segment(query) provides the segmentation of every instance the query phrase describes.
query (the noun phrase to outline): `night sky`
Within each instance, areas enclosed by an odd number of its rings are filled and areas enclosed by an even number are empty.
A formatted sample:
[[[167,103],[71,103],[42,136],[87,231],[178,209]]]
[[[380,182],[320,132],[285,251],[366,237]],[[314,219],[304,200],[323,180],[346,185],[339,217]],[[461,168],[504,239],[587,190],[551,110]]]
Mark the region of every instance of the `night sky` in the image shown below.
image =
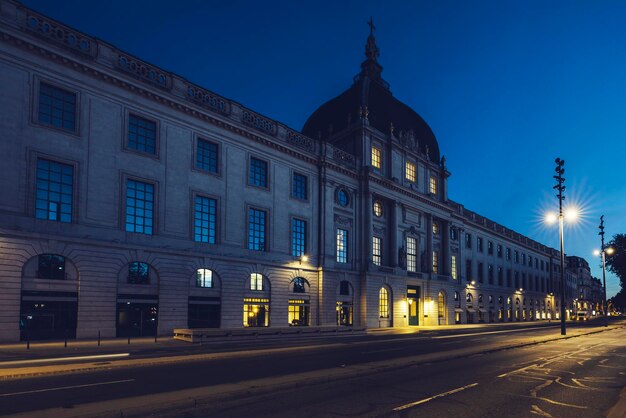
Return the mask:
[[[501,1],[236,1],[108,1],[104,2],[28,0],[24,4],[126,51],[298,130],[317,107],[349,87],[364,58],[364,47],[369,28],[366,23],[373,16],[384,77],[395,96],[418,112],[432,128],[451,173],[448,196],[467,208],[552,247],[558,248],[558,227],[543,224],[543,212],[559,208],[552,189],[555,157],[565,159],[566,203],[580,206],[583,218],[565,228],[565,253],[585,257],[592,267],[592,275],[602,278],[598,260],[591,252],[599,247],[598,226],[600,215],[605,214],[607,238],[626,231],[626,34],[626,1]],[[620,290],[617,277],[607,275],[608,297]]]

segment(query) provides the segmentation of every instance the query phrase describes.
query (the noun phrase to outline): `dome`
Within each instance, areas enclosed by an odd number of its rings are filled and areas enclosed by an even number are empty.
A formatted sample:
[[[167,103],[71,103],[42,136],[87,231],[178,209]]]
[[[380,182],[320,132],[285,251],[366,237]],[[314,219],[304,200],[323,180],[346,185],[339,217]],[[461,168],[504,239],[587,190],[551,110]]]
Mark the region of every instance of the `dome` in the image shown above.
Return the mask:
[[[361,65],[361,72],[355,77],[353,85],[338,96],[330,100],[317,109],[305,123],[301,133],[316,139],[320,133],[323,137],[330,130],[337,132],[346,128],[355,121],[359,120],[361,109],[367,109],[369,124],[381,132],[388,133],[392,124],[396,135],[403,133],[412,133],[419,144],[419,151],[423,153],[427,152],[431,161],[440,161],[439,149],[437,141],[432,131],[426,122],[411,108],[394,97],[391,92],[388,83],[381,78],[382,66],[376,61],[379,54],[373,34],[373,26],[370,21],[371,28],[366,47],[366,59]]]

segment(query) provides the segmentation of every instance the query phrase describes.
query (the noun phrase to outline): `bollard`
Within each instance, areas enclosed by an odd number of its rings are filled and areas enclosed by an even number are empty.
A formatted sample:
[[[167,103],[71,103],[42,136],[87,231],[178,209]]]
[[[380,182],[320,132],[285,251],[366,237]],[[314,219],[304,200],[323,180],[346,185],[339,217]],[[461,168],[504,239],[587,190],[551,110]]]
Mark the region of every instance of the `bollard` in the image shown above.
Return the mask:
[[[29,349],[30,349],[30,342],[29,335],[27,332],[26,337],[27,341],[27,345],[26,348]]]
[[[101,340],[100,329],[98,332],[98,338],[97,345],[100,346],[101,344]]]
[[[130,345],[130,334],[128,337],[128,345]]]

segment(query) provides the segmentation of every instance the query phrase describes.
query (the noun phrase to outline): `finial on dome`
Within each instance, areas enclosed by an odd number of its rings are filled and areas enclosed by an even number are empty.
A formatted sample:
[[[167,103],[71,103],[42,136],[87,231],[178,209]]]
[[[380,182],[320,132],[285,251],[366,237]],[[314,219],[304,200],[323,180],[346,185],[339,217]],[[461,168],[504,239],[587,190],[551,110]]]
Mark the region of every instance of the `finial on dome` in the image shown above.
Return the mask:
[[[371,16],[370,19],[367,23],[370,29],[370,32],[366,42],[365,49],[366,60],[361,65],[361,72],[355,77],[355,81],[361,80],[366,78],[372,81],[377,82],[389,90],[389,85],[381,78],[382,67],[377,61],[380,54],[379,48],[377,47],[374,32],[376,29],[373,22],[373,18]]]

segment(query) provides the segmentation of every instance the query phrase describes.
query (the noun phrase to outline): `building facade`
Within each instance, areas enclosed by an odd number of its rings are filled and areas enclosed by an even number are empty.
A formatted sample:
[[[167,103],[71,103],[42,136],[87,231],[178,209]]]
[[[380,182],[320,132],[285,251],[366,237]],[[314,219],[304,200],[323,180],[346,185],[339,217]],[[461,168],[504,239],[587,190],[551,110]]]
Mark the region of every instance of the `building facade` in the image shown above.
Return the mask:
[[[390,327],[485,322],[558,319],[559,295],[558,252],[473,212],[447,197],[449,172],[433,132],[417,113],[393,97],[388,83],[382,79],[374,33],[367,38],[365,60],[351,87],[316,110],[300,132],[118,49],[9,0],[0,0],[0,125],[3,131],[0,206],[0,340],[170,334],[173,328],[331,326]],[[578,291],[566,291],[570,307]]]

